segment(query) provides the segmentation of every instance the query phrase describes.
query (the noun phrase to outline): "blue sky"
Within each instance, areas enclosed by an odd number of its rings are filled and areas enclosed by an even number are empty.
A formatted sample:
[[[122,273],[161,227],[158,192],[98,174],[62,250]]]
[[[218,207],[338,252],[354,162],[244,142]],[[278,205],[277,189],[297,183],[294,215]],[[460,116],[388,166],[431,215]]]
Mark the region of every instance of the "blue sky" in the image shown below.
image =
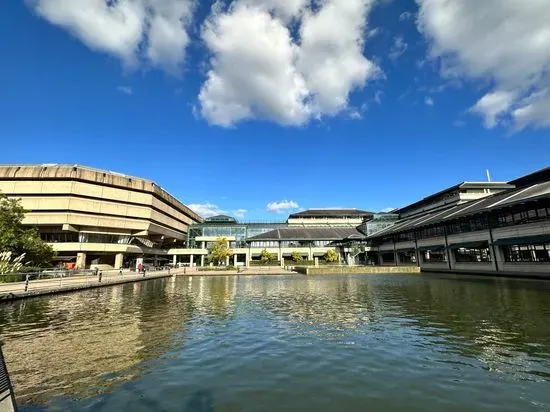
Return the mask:
[[[297,208],[353,207],[376,211],[405,205],[463,180],[484,180],[488,168],[494,180],[508,180],[548,165],[550,157],[550,35],[546,18],[550,13],[550,3],[515,0],[476,2],[461,0],[328,0],[311,5],[307,0],[242,0],[220,3],[185,0],[121,0],[108,3],[103,0],[37,0],[0,2],[0,45],[4,63],[0,67],[0,109],[1,163],[77,163],[152,179],[178,198],[205,213],[224,212],[244,216],[244,220],[280,220]]]

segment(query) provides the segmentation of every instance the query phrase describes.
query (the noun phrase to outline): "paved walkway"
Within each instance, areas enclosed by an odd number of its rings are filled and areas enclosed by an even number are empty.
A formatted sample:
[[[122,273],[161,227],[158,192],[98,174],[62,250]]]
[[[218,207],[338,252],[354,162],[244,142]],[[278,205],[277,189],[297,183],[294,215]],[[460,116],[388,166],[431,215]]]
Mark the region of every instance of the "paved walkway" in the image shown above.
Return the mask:
[[[0,283],[0,301],[17,299],[46,294],[100,287],[110,285],[141,281],[158,278],[166,277],[183,272],[183,269],[177,269],[170,271],[156,271],[146,272],[145,276],[136,272],[124,271],[121,276],[120,271],[106,272],[102,272],[101,282],[99,282],[99,277],[94,275],[81,275],[48,279],[34,280],[29,282],[27,290],[25,292],[25,282]]]

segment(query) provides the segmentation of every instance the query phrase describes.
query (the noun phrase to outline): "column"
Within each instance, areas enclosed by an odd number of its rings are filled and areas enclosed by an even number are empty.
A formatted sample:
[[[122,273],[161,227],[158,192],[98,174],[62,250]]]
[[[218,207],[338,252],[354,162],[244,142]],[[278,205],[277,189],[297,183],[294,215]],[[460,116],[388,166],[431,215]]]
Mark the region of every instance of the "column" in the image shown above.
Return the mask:
[[[238,266],[238,255],[236,254],[234,254],[234,266]]]
[[[250,265],[250,252],[245,254],[245,263],[246,267],[249,267]]]
[[[229,266],[229,263],[230,259],[228,255],[226,258],[225,265],[228,266]]]
[[[203,267],[204,267],[205,256],[203,255],[201,255],[200,262],[200,266]]]
[[[177,255],[173,255],[173,260],[172,264],[173,262],[173,267],[176,267],[177,265]]]
[[[281,253],[280,264],[283,269],[284,267],[284,258]]]
[[[379,264],[381,267],[384,263],[382,252],[379,249],[378,256]]]
[[[319,267],[319,258],[317,257],[314,258],[315,262],[315,267]]]
[[[190,258],[190,267],[193,267],[193,259],[194,257],[191,253]]]
[[[82,252],[78,252],[80,253],[77,253],[76,266],[76,268],[81,269],[85,269],[86,265],[86,253]]]
[[[115,258],[114,269],[120,269],[122,268],[124,255],[121,253],[119,253],[115,255]]]
[[[450,270],[455,269],[456,265],[456,260],[455,249],[449,248],[448,253],[449,253],[450,265]]]

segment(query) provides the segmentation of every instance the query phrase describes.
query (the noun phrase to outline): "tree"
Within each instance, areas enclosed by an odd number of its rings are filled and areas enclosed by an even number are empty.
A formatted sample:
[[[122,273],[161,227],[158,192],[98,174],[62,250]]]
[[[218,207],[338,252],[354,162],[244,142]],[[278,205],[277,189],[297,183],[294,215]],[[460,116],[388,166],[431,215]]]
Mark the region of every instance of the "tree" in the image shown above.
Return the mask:
[[[277,260],[277,255],[273,253],[268,252],[265,248],[261,253],[260,258],[260,260],[262,264],[266,264],[274,262]]]
[[[324,257],[325,261],[330,263],[335,262],[339,260],[339,256],[337,252],[333,249],[329,249],[325,254]]]
[[[219,265],[226,262],[227,258],[231,256],[233,253],[229,248],[229,243],[226,237],[221,237],[216,239],[212,244],[210,248],[210,253],[209,258],[215,265]]]
[[[24,217],[25,211],[18,199],[10,199],[0,193],[0,252],[11,252],[13,256],[18,257],[25,254],[25,266],[45,267],[49,266],[55,254],[53,248],[49,245],[41,240],[38,231],[34,228],[25,227],[22,222]]]
[[[299,262],[303,261],[303,256],[302,258],[301,252],[297,251],[293,251],[292,254],[292,260],[295,262]]]

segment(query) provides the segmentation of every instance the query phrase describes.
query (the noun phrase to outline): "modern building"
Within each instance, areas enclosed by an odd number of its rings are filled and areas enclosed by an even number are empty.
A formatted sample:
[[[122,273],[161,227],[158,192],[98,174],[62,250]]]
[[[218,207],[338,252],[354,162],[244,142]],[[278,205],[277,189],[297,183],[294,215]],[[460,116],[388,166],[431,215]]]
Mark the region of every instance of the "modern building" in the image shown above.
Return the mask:
[[[78,268],[90,267],[115,268],[132,266],[137,258],[143,258],[152,265],[168,261],[168,249],[186,240],[190,225],[202,222],[202,218],[152,181],[103,170],[76,165],[43,164],[39,165],[0,165],[0,192],[11,198],[19,198],[27,211],[23,223],[38,228],[41,238],[52,245],[59,261],[74,262]]]
[[[310,209],[289,215],[286,223],[290,226],[298,226],[309,227],[311,226],[320,227],[324,226],[329,227],[356,227],[373,218],[373,213],[356,209]]]
[[[204,219],[150,180],[77,165],[4,165],[0,166],[0,192],[12,198],[19,198],[27,212],[23,223],[37,228],[42,238],[54,247],[59,262],[72,262],[79,268],[89,267],[110,268],[133,267],[138,258],[151,265],[165,265],[206,266],[211,243],[222,237],[228,240],[233,255],[226,261],[226,265],[247,266],[257,261],[264,250],[270,251],[282,264],[298,253],[306,260],[312,261],[322,257],[331,249],[338,251],[343,264],[420,265],[423,271],[477,272],[482,273],[550,275],[550,167],[509,182],[463,182],[390,213],[376,213],[355,209],[313,209],[291,214],[285,222],[241,222],[230,216],[215,216]]]
[[[479,184],[464,183],[446,190],[414,204],[397,211],[400,217],[395,224],[367,238],[371,253],[375,254],[380,264],[404,265],[419,264],[423,271],[514,274],[550,275],[550,167],[507,183]],[[464,194],[473,199],[459,200]],[[476,190],[469,193],[461,190]],[[453,198],[457,200],[446,201]]]

